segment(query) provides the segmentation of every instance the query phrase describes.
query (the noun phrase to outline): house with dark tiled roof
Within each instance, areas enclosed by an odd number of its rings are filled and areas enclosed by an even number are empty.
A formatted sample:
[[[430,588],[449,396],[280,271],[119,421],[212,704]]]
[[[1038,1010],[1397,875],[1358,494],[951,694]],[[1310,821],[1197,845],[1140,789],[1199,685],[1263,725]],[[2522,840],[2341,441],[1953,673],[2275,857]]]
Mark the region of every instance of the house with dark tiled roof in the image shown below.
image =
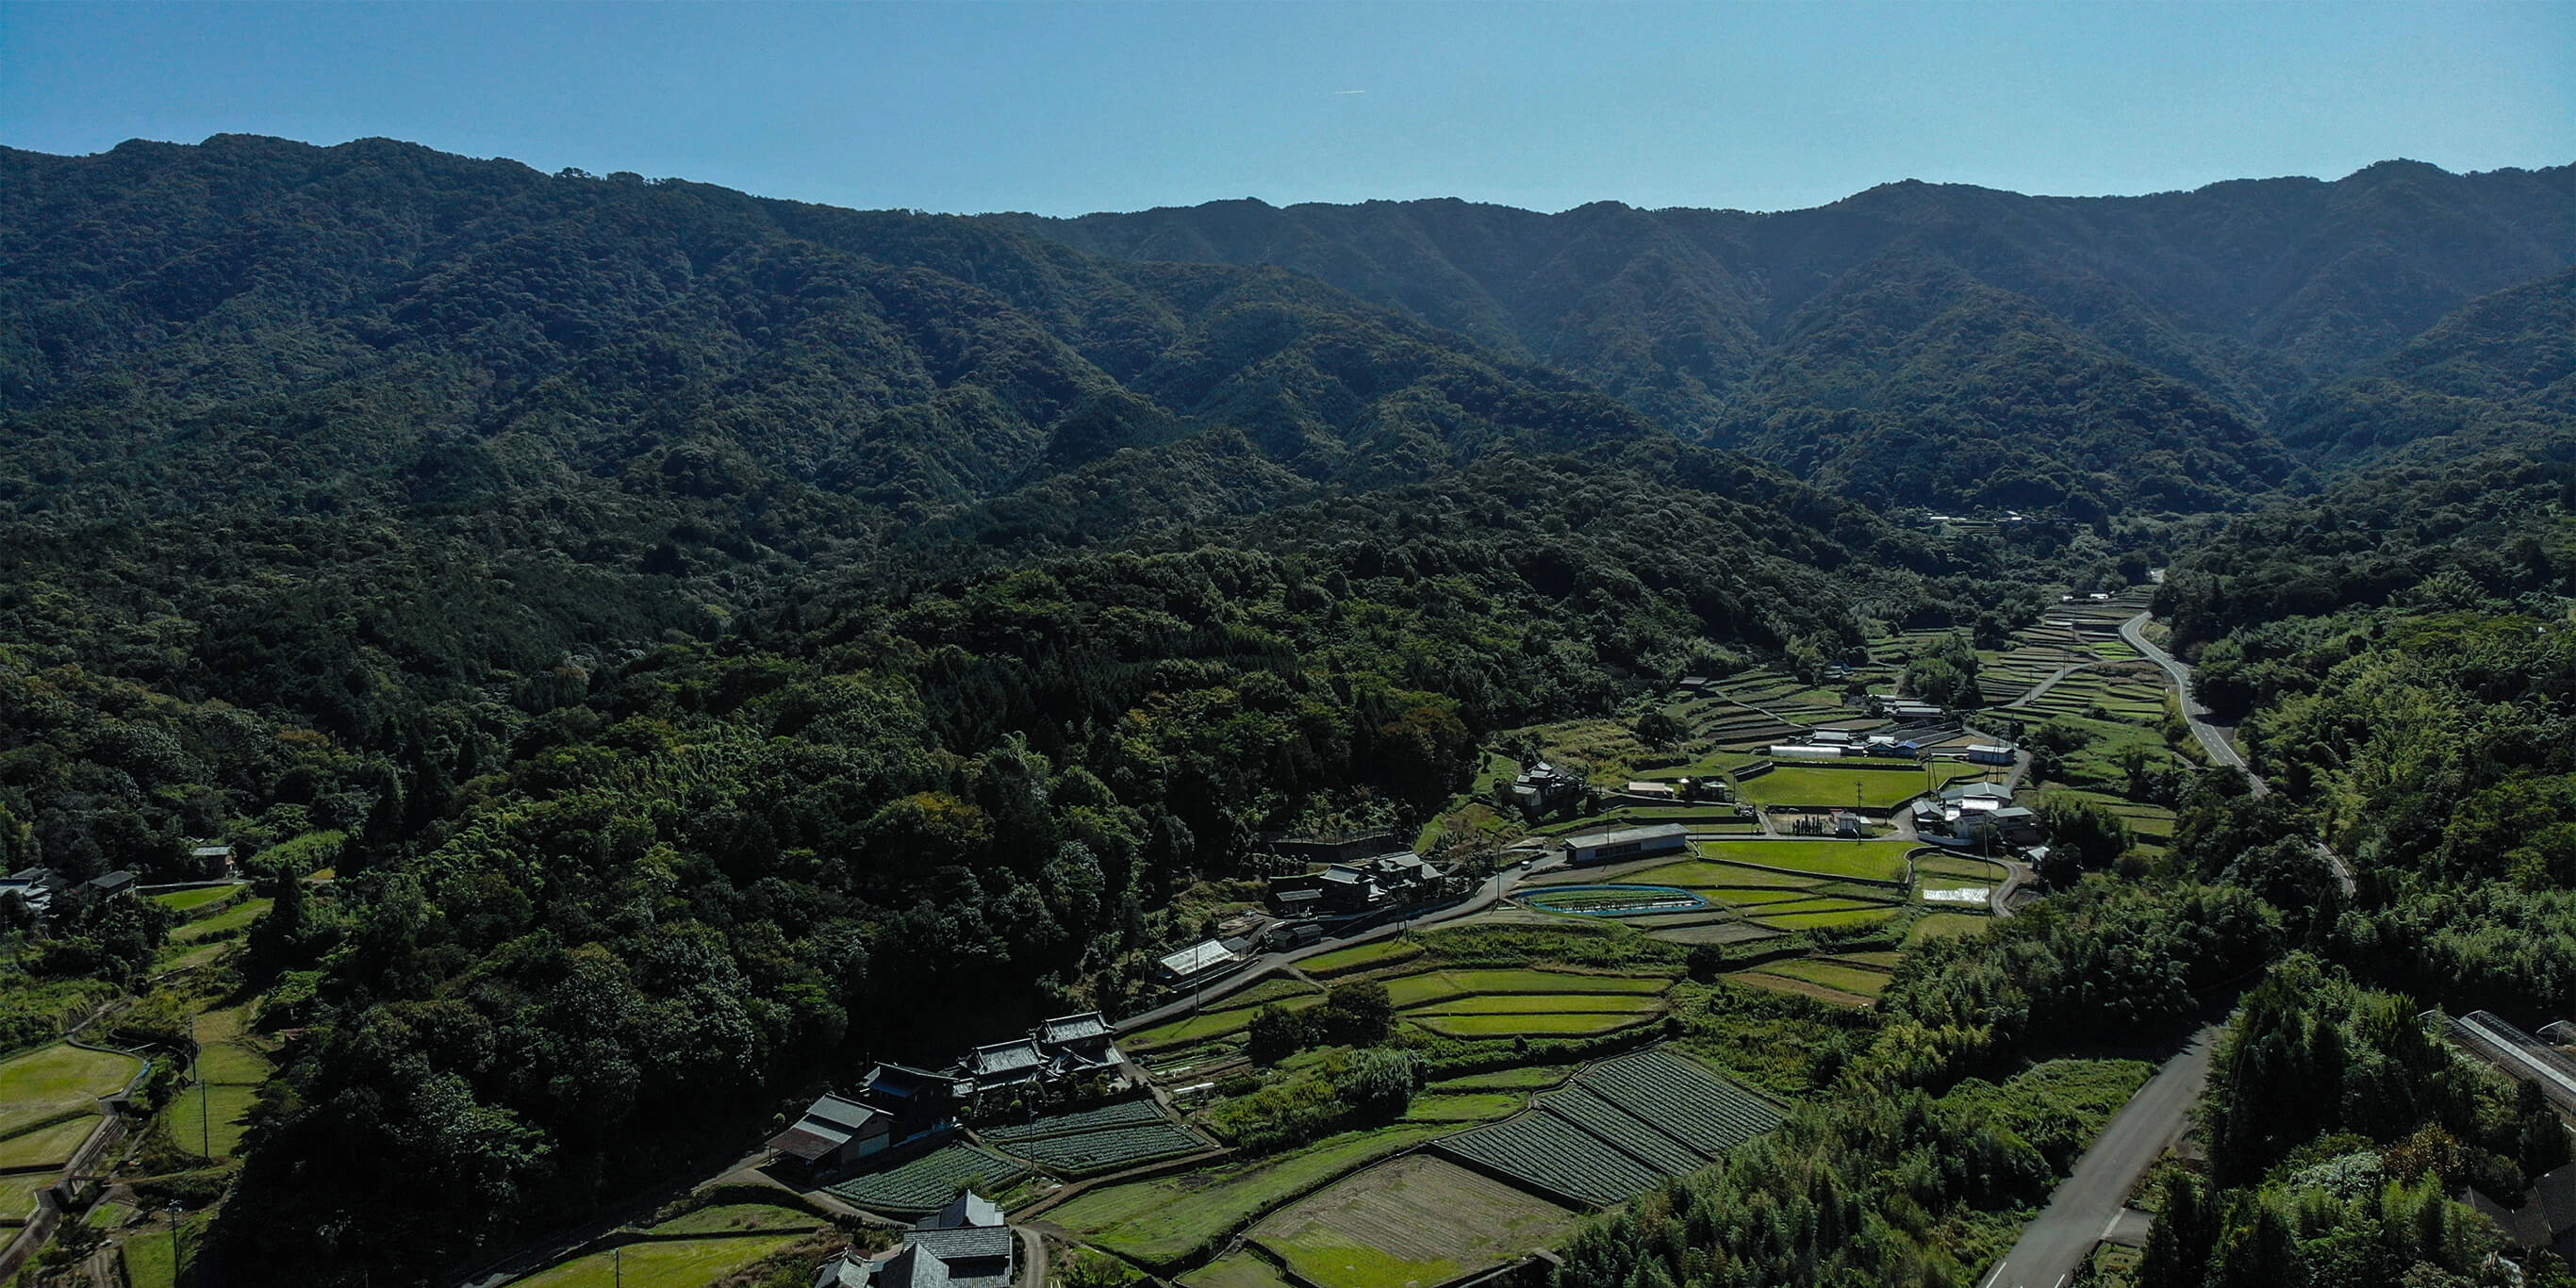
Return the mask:
[[[2576,1163],[2546,1173],[2531,1182],[2528,1196],[2519,1208],[2509,1208],[2472,1187],[2466,1196],[2469,1205],[2495,1222],[2510,1242],[2526,1252],[2547,1248],[2563,1259],[2576,1259]]]
[[[1016,1276],[1017,1239],[1001,1209],[971,1191],[905,1232],[901,1244],[889,1255],[870,1259],[850,1250],[821,1266],[813,1288],[1009,1288]]]

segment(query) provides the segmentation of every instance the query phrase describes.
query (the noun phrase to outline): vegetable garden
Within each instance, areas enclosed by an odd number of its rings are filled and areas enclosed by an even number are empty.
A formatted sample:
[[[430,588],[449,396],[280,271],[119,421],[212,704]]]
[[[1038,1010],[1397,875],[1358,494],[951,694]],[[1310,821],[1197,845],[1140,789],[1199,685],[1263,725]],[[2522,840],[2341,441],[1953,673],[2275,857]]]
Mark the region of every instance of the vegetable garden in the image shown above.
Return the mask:
[[[1583,1204],[1606,1207],[1624,1201],[1666,1177],[1696,1170],[1735,1146],[1780,1124],[1783,1115],[1766,1101],[1690,1061],[1658,1048],[1609,1060],[1579,1075],[1570,1086],[1541,1098],[1533,1111],[1438,1142],[1437,1149],[1480,1169]]]
[[[938,1210],[969,1188],[992,1192],[1026,1175],[1028,1166],[970,1144],[950,1143],[893,1166],[833,1184],[826,1190],[859,1208],[895,1215],[918,1215]]]

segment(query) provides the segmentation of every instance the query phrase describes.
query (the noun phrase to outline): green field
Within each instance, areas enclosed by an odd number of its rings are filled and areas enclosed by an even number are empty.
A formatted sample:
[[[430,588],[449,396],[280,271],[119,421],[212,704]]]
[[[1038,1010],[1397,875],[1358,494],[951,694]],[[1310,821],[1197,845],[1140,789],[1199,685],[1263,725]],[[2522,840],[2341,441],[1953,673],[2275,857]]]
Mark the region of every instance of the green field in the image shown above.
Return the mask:
[[[1418,1007],[1434,1001],[1473,994],[1655,994],[1667,990],[1673,981],[1665,976],[1598,975],[1529,969],[1498,968],[1438,970],[1397,977],[1386,981],[1391,1000],[1398,1009]]]
[[[1908,943],[1954,935],[1983,933],[1992,926],[1991,919],[1985,916],[1944,912],[1926,915],[1916,922],[1906,938]]]
[[[221,885],[189,890],[177,891],[152,896],[153,900],[165,907],[184,913],[225,901],[246,888],[238,885]]]
[[[1874,998],[1884,991],[1892,978],[1888,972],[1837,963],[1806,959],[1771,963],[1758,968],[1763,972],[1820,984],[1857,995]]]
[[[1653,994],[1478,994],[1428,1004],[1407,1014],[1416,1015],[1492,1015],[1558,1013],[1604,1013],[1633,1014],[1659,1010],[1661,1003]]]
[[[610,1252],[591,1254],[513,1282],[512,1288],[659,1288],[701,1288],[798,1240],[795,1234],[695,1240],[638,1242]]]
[[[656,1234],[728,1234],[758,1231],[800,1232],[824,1228],[828,1223],[822,1218],[800,1211],[765,1203],[737,1203],[712,1206],[687,1213],[651,1228]]]
[[[1329,976],[1394,964],[1420,956],[1423,950],[1419,944],[1401,939],[1386,939],[1327,952],[1297,962],[1298,967],[1310,976]]]
[[[1482,1122],[1506,1116],[1526,1105],[1526,1093],[1492,1091],[1452,1094],[1428,1093],[1416,1096],[1408,1108],[1404,1119],[1415,1122]]]
[[[1894,908],[1856,908],[1814,912],[1794,912],[1758,917],[1760,923],[1782,930],[1799,930],[1855,927],[1883,922],[1897,914]]]
[[[1121,1041],[1130,1050],[1146,1051],[1204,1041],[1241,1032],[1247,1029],[1260,1008],[1260,1003],[1205,1011],[1131,1034]],[[1282,999],[1277,1004],[1290,1011],[1300,1010],[1319,1004],[1323,999],[1321,994],[1307,993]]]
[[[1616,1031],[1651,1019],[1653,1013],[1610,1013],[1606,1012],[1489,1015],[1409,1014],[1406,1018],[1434,1033],[1461,1038],[1568,1036],[1589,1036]]]
[[[1274,1266],[1250,1249],[1239,1249],[1179,1279],[1184,1288],[1296,1288]]]
[[[1361,1173],[1274,1213],[1257,1225],[1250,1236],[1279,1258],[1303,1280],[1327,1288],[1384,1288],[1395,1285],[1431,1285],[1562,1241],[1580,1221],[1576,1214],[1442,1159],[1417,1154]]]
[[[204,1154],[211,1146],[210,1158],[223,1159],[232,1157],[243,1135],[250,1109],[256,1099],[257,1087],[232,1084],[205,1085],[181,1090],[164,1110],[172,1143],[189,1153]],[[212,1120],[210,1130],[205,1125],[209,1114]]]
[[[196,942],[245,930],[272,905],[273,899],[251,899],[211,916],[182,926],[170,933],[169,940],[173,944]]]
[[[1468,1075],[1429,1084],[1425,1091],[1438,1093],[1489,1090],[1536,1090],[1555,1086],[1563,1082],[1572,1070],[1566,1066],[1524,1066]]]
[[[1737,793],[1744,801],[1758,805],[1797,805],[1888,809],[1947,783],[1981,778],[1985,768],[1937,761],[1928,774],[1918,767],[1863,769],[1781,762],[1772,772],[1738,780]]]
[[[115,1053],[94,1051],[57,1043],[0,1062],[0,1134],[11,1133],[73,1111],[95,1111],[97,1098],[120,1090],[141,1066],[139,1059]]]
[[[44,1167],[58,1168],[69,1160],[73,1154],[100,1122],[100,1115],[88,1114],[49,1126],[39,1128],[0,1140],[0,1169]]]
[[[1145,1264],[1167,1268],[1193,1259],[1261,1213],[1339,1175],[1453,1129],[1447,1125],[1401,1124],[1336,1137],[1277,1158],[1159,1178],[1091,1191],[1043,1214],[1045,1219],[1084,1236],[1089,1242]]]
[[[1695,842],[1695,849],[1706,858],[1814,874],[1820,876],[1894,882],[1903,880],[1905,873],[1905,855],[1916,846],[1902,840],[1794,840],[1781,839],[1729,840]]]

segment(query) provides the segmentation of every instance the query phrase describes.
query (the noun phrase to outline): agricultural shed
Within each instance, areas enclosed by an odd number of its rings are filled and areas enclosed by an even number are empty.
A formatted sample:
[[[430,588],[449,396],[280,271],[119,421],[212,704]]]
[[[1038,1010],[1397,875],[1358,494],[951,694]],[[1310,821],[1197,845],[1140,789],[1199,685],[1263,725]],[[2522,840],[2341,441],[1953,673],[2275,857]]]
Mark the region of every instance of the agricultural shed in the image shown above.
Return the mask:
[[[814,1169],[837,1167],[883,1149],[891,1142],[892,1116],[864,1104],[827,1093],[816,1100],[793,1125],[768,1141],[767,1146]]]
[[[1565,841],[1570,862],[1578,865],[1609,862],[1630,858],[1686,850],[1688,842],[1688,827],[1678,823],[1654,825],[1572,836]]]

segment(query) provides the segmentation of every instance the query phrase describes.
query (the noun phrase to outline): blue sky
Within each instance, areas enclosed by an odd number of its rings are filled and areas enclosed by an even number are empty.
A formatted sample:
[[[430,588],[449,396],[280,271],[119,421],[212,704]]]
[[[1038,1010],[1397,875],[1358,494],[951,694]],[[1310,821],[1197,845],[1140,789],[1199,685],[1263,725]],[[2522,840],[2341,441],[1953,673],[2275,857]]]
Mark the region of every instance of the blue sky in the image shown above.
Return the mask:
[[[1590,201],[1774,209],[1813,205],[1903,177],[2060,194],[2138,193],[2282,173],[2332,177],[2398,155],[2461,170],[2576,162],[2576,4],[1759,4],[1751,5],[1167,4],[31,4],[0,0],[0,143],[50,152],[96,152],[133,137],[193,142],[216,132],[267,133],[325,143],[378,135],[535,165],[687,177],[770,195],[856,206],[1065,214],[1252,196],[1275,202],[1452,196],[1554,210]]]

